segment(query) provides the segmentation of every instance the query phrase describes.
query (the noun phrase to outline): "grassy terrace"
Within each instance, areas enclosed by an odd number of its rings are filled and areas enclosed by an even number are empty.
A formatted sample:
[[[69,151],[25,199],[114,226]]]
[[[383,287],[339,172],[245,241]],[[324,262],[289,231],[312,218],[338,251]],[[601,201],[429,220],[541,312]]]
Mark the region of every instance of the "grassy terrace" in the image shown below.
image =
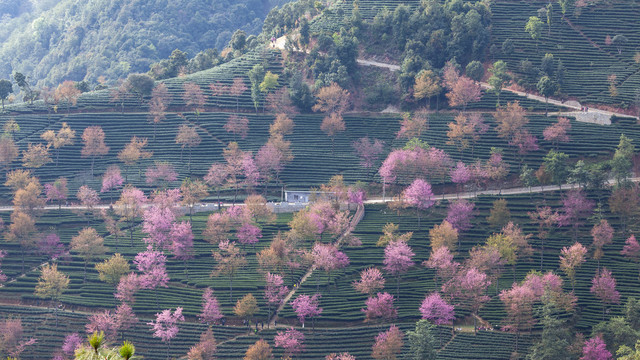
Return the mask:
[[[413,267],[400,281],[400,298],[397,302],[399,321],[412,321],[420,316],[418,309],[426,294],[435,290],[434,271],[418,265],[427,259],[431,250],[427,231],[446,217],[446,201],[422,217],[420,230],[414,213],[405,212],[400,215],[381,206],[368,206],[365,217],[354,232],[363,240],[363,247],[345,249],[351,261],[349,268],[331,273],[331,284],[325,272],[317,272],[301,287],[303,292],[311,294],[316,292],[318,285],[323,295],[321,302],[324,309],[321,322],[333,323],[338,322],[346,323],[364,321],[364,314],[360,311],[367,296],[357,293],[350,284],[359,278],[359,272],[373,265],[382,269],[383,249],[375,246],[384,225],[390,222],[400,225],[400,232],[414,231],[414,235],[409,243],[416,255],[414,259],[418,266]],[[618,218],[609,213],[607,202],[608,193],[590,193],[590,198],[596,202],[600,200],[604,216],[617,231],[612,245],[605,246],[605,255],[600,264],[611,270],[616,278],[623,303],[630,297],[640,296],[637,266],[623,258],[620,253],[628,235],[621,232],[622,226]],[[540,270],[540,241],[537,237],[537,225],[531,222],[527,213],[533,209],[532,205],[546,204],[560,211],[563,192],[506,196],[513,221],[521,225],[524,232],[534,234],[530,242],[536,251],[531,259],[520,259],[515,269],[515,279],[520,282],[530,270]],[[597,263],[589,252],[589,260],[577,271],[576,294],[581,311],[577,326],[584,331],[602,320],[602,304],[590,293],[591,281],[596,271]],[[474,227],[461,235],[461,247],[458,251],[457,261],[464,261],[473,246],[484,244],[487,237],[501,229],[492,227],[486,220],[495,197],[484,196],[475,200],[475,218],[472,222]],[[570,291],[571,285],[559,268],[559,256],[561,248],[573,244],[572,234],[569,228],[554,229],[545,243],[544,261],[541,269],[554,271],[565,279],[565,289]],[[495,326],[500,326],[504,314],[504,306],[496,295],[495,285],[488,290],[493,299],[480,311],[480,316]],[[589,231],[597,220],[591,219],[580,227],[578,241],[589,247],[592,241]],[[513,280],[513,269],[507,265],[499,281],[499,290],[511,287]],[[388,275],[385,291],[395,295],[396,279]],[[295,323],[295,314],[288,306],[281,315]],[[620,315],[623,307],[615,306],[610,310],[612,315]],[[458,320],[464,318],[469,312],[457,309]]]
[[[537,50],[535,43],[524,29],[525,23],[530,16],[536,16],[538,9],[546,5],[548,1],[510,1],[500,0],[492,3],[492,28],[493,42],[499,46],[508,38],[512,39],[516,48],[514,53],[506,56],[500,55],[508,64],[511,69],[516,72],[521,60],[528,59],[537,66],[545,53],[552,53],[556,59],[561,59],[566,69],[564,90],[568,95],[590,103],[619,104],[623,102],[630,103],[640,82],[639,68],[634,59],[635,51],[640,41],[640,32],[634,24],[640,14],[640,4],[623,1],[611,1],[604,4],[583,8],[579,15],[568,12],[566,15],[573,27],[563,18],[559,5],[553,4],[551,31],[549,35],[546,23]],[[613,37],[621,33],[629,40],[619,55],[616,47],[604,44],[606,35]],[[610,74],[617,74],[619,97],[613,98],[609,95],[607,78]]]
[[[59,164],[51,163],[34,171],[43,183],[54,181],[61,173],[69,174],[70,193],[74,194],[79,185],[87,184],[96,189],[100,188],[101,175],[110,164],[120,164],[116,155],[130,140],[133,135],[150,139],[148,149],[154,153],[153,158],[142,161],[139,166],[128,169],[129,182],[143,189],[151,189],[144,181],[144,170],[158,160],[173,163],[180,176],[180,180],[189,175],[187,167],[188,149],[183,150],[175,142],[175,133],[178,126],[186,121],[196,126],[203,142],[192,150],[191,176],[204,176],[213,162],[223,161],[222,151],[228,142],[237,140],[242,150],[255,152],[267,141],[269,124],[273,121],[273,114],[246,114],[250,121],[250,131],[247,139],[237,139],[222,128],[231,113],[221,112],[208,112],[199,114],[183,113],[184,118],[174,113],[168,114],[167,119],[158,125],[153,141],[153,126],[147,121],[146,113],[73,113],[69,115],[57,114],[47,121],[46,116],[31,114],[4,116],[0,121],[14,118],[23,128],[15,137],[21,150],[25,150],[28,143],[41,143],[40,134],[48,129],[59,130],[61,122],[67,122],[76,132],[76,141],[74,145],[61,148]],[[305,188],[325,183],[333,174],[342,174],[347,181],[379,181],[374,171],[367,171],[359,166],[351,144],[360,137],[366,136],[383,140],[386,144],[384,157],[391,148],[403,146],[404,141],[395,139],[400,119],[398,115],[364,114],[349,114],[345,116],[347,131],[336,135],[332,158],[325,155],[332,152],[331,140],[319,129],[323,114],[304,114],[295,116],[296,126],[292,135],[288,136],[294,156],[294,161],[286,166],[281,178],[291,188]],[[622,119],[610,127],[573,122],[570,134],[572,142],[560,146],[560,150],[569,154],[573,159],[601,157],[611,153],[617,144],[621,132],[632,138],[640,138],[640,132],[632,121]],[[446,144],[447,124],[453,120],[455,114],[447,112],[430,115],[429,128],[422,139],[432,146],[444,149],[453,159],[468,162],[475,161],[469,149],[461,152],[453,146]],[[88,170],[92,159],[78,156],[82,147],[80,136],[85,127],[99,124],[105,131],[107,145],[111,148],[109,154],[96,161],[95,177],[91,177]],[[503,147],[512,172],[518,172],[520,158],[502,139],[496,139],[495,123],[490,113],[484,113],[484,118],[491,128],[477,143],[473,156],[486,160],[491,147]],[[533,113],[529,116],[531,133],[541,139],[544,128],[556,120]],[[531,166],[538,167],[544,154],[551,148],[551,144],[540,140],[541,150],[530,153],[523,160]],[[494,104],[495,96],[487,94],[478,106],[480,111],[484,104]],[[10,196],[4,187],[1,194],[7,202]],[[116,194],[103,194],[105,200]],[[130,131],[121,132],[123,125]],[[535,107],[523,101],[523,106]],[[20,163],[15,161],[13,167],[17,167]],[[514,96],[507,99],[518,99]]]

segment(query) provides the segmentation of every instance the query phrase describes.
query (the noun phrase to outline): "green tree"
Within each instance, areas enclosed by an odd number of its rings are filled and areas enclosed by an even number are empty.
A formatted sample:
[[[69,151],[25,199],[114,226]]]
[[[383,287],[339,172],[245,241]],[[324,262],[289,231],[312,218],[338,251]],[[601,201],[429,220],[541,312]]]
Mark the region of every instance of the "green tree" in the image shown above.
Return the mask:
[[[243,51],[245,48],[247,37],[247,35],[245,31],[241,30],[236,30],[232,36],[230,42],[231,48],[235,51]]]
[[[175,77],[187,67],[188,63],[188,58],[186,53],[178,49],[174,49],[169,57],[169,72],[166,77],[167,78],[171,77]]]
[[[155,83],[153,79],[149,76],[145,74],[130,74],[127,78],[125,83],[128,90],[133,94],[137,96],[141,106],[144,96],[150,96],[153,90]]]
[[[540,38],[542,33],[543,23],[537,16],[530,16],[525,26],[525,30],[531,37],[535,41],[536,45],[536,53],[538,50],[538,42]]]
[[[627,301],[625,308],[625,317],[627,321],[634,330],[640,330],[640,301],[633,297],[629,297]]]
[[[572,332],[565,319],[558,316],[558,309],[546,303],[542,311],[544,315],[540,322],[543,328],[540,340],[531,347],[530,352],[527,356],[527,360],[564,360],[575,359],[578,357],[570,353],[569,349],[572,344]]]
[[[434,334],[437,330],[437,328],[426,320],[419,320],[416,324],[415,330],[407,331],[407,338],[409,345],[409,353],[406,359],[423,360],[435,360],[437,355],[437,346]]]
[[[27,77],[23,74],[19,72],[15,72],[14,75],[14,79],[19,87],[24,91],[25,95],[24,94],[24,99],[29,101],[31,105],[39,93],[36,93],[38,92],[32,90],[27,80]]]
[[[555,59],[554,55],[550,53],[546,53],[541,60],[541,65],[540,67],[542,72],[547,75],[547,76],[552,77],[554,73],[554,69]]]
[[[95,267],[98,272],[100,280],[114,287],[117,286],[122,276],[126,275],[130,270],[129,264],[125,258],[121,254],[117,253],[111,257],[103,262],[95,265]]]
[[[552,149],[544,158],[545,170],[549,173],[551,177],[553,182],[557,184],[561,188],[562,184],[566,181],[569,174],[569,169],[567,163],[569,157],[566,153],[558,152]]]
[[[79,253],[84,258],[84,264],[83,281],[86,281],[86,269],[88,262],[104,254],[107,250],[104,244],[104,240],[97,232],[94,228],[85,228],[80,231],[78,235],[73,237],[70,244],[71,249]]]
[[[635,345],[634,349],[628,346],[624,345],[619,348],[616,352],[617,357],[618,356],[617,360],[640,360],[640,340],[638,340]]]
[[[589,171],[583,160],[579,160],[569,172],[568,179],[569,183],[576,184],[582,187],[586,187],[589,182]]]
[[[537,180],[535,176],[535,171],[526,164],[524,164],[521,169],[519,177],[520,181],[524,186],[529,188],[530,193],[531,192],[531,188],[536,185]]]
[[[511,217],[510,211],[507,206],[507,201],[504,199],[498,199],[493,202],[493,206],[490,210],[490,216],[486,218],[490,224],[496,227],[501,227],[505,225],[510,221]]]
[[[260,64],[256,64],[248,73],[248,76],[251,82],[251,95],[255,110],[257,112],[260,101],[261,92],[260,89],[260,85],[263,81],[265,76],[265,70],[264,66]]]
[[[592,335],[600,334],[610,349],[616,349],[621,346],[633,346],[636,341],[640,336],[638,332],[632,328],[625,318],[621,316],[614,316],[610,320],[599,323],[592,328]]]
[[[467,76],[475,81],[480,81],[484,75],[484,68],[481,62],[476,60],[475,60],[468,63],[465,69],[465,72]]]
[[[276,88],[279,84],[278,81],[279,77],[277,74],[273,74],[271,71],[267,71],[262,81],[259,86],[260,92],[266,95],[272,90]],[[264,108],[263,106],[263,110],[264,112]]]
[[[631,139],[622,134],[621,134],[619,143],[611,161],[611,169],[618,184],[624,181],[628,177],[630,176],[633,163],[632,162],[635,149]]]
[[[492,74],[488,81],[489,84],[492,88],[497,97],[497,106],[500,106],[500,93],[505,85],[509,82],[511,78],[507,71],[507,65],[505,61],[499,60],[494,63],[491,69],[489,69],[490,73]]]
[[[619,35],[614,36],[612,40],[612,44],[617,48],[619,56],[620,54],[621,56],[623,46],[627,44],[629,42],[628,41],[627,37],[621,34],[617,34]]]
[[[41,275],[35,288],[35,294],[38,298],[49,299],[53,302],[54,310],[56,317],[56,328],[57,326],[57,308],[56,303],[67,288],[69,284],[69,278],[65,275],[57,270],[57,264],[45,264],[41,269]]]
[[[415,76],[414,91],[413,95],[416,100],[427,99],[428,102],[430,102],[431,98],[438,95],[442,92],[442,88],[440,85],[441,82],[439,77],[431,70],[422,70]]]
[[[0,99],[2,103],[2,108],[4,112],[4,103],[7,98],[13,91],[12,84],[9,80],[3,79],[1,80],[0,81]]]
[[[548,98],[556,92],[557,87],[553,80],[549,76],[545,75],[545,76],[541,77],[537,84],[537,89],[539,93],[545,97],[545,116],[548,116]]]
[[[306,47],[309,43],[310,35],[310,26],[308,21],[306,18],[302,18],[300,25],[300,29],[299,30],[300,36],[299,40],[302,46],[302,47]]]

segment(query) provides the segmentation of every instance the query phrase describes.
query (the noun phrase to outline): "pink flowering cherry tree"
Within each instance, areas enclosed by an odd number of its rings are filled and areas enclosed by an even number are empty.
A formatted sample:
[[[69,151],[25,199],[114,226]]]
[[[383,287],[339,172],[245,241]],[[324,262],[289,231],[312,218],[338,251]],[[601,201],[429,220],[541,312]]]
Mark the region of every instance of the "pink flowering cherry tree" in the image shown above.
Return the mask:
[[[453,255],[447,246],[443,246],[436,249],[431,252],[430,257],[427,261],[423,262],[423,266],[430,268],[435,269],[436,273],[436,279],[439,278],[443,283],[448,281],[454,277],[460,265],[458,262],[453,261]]]
[[[285,353],[285,358],[290,358],[304,349],[303,343],[304,341],[304,336],[301,332],[294,329],[294,328],[290,328],[283,332],[278,332],[274,339],[276,347],[280,347],[284,349]]]
[[[151,331],[153,331],[153,336],[161,339],[161,341],[167,343],[167,359],[169,359],[170,341],[179,333],[178,322],[180,321],[184,321],[185,319],[182,313],[183,308],[179,307],[172,313],[170,309],[163,310],[161,313],[157,313],[155,321],[152,321],[146,324],[151,325]]]
[[[103,176],[102,181],[101,193],[109,192],[115,190],[119,188],[123,185],[124,181],[123,177],[122,177],[120,168],[116,164],[108,167]]]
[[[161,286],[164,287],[168,287],[169,276],[166,271],[166,257],[162,252],[153,250],[149,244],[147,250],[136,255],[134,262],[141,274],[139,278],[140,289],[155,289],[156,293],[156,305],[159,306],[158,303],[157,288]]]
[[[186,279],[189,280],[189,272],[188,261],[194,257],[193,242],[194,236],[192,230],[191,223],[188,221],[181,221],[183,222],[173,223],[169,232],[169,237],[170,241],[169,249],[176,259],[182,260],[185,267]]]
[[[261,228],[250,223],[245,223],[236,230],[236,236],[239,242],[243,245],[252,245],[255,253],[255,245],[259,240],[263,236]]]
[[[282,276],[268,272],[265,277],[266,283],[264,297],[267,302],[269,315],[268,314],[268,319],[271,319],[271,310],[272,308],[276,309],[282,304],[285,297],[289,291],[288,287],[283,285],[284,281]]]
[[[607,220],[603,219],[591,229],[591,233],[593,240],[592,244],[595,250],[593,257],[597,260],[598,264],[598,270],[600,267],[600,260],[604,254],[603,248],[604,246],[612,243],[614,233],[614,229],[610,226]]]
[[[485,273],[475,268],[471,267],[459,271],[453,278],[443,285],[443,292],[451,298],[456,300],[456,304],[463,306],[471,311],[474,316],[474,331],[477,331],[476,320],[476,316],[478,311],[483,304],[491,299],[486,295],[486,291],[491,282]]]
[[[464,191],[464,186],[472,180],[473,174],[471,170],[461,161],[456,163],[456,166],[452,169],[450,173],[451,181],[457,185],[458,193],[462,188]]]
[[[358,139],[351,144],[360,160],[360,164],[363,168],[368,169],[372,168],[379,159],[380,155],[384,149],[384,141],[377,139],[373,139],[373,141],[367,137]]]
[[[384,292],[378,294],[375,296],[370,296],[365,302],[366,309],[360,309],[365,315],[365,322],[371,322],[380,321],[382,322],[394,320],[397,316],[397,311],[394,305],[394,298],[391,294]]]
[[[141,289],[141,283],[140,278],[137,274],[132,272],[127,275],[121,277],[116,289],[115,298],[123,302],[126,302],[132,304],[135,302],[135,293]]]
[[[467,230],[471,229],[471,220],[473,217],[474,203],[468,201],[464,199],[460,199],[450,203],[447,210],[447,215],[446,220],[460,233]],[[460,237],[458,237],[458,248],[460,248]]]
[[[592,286],[590,290],[603,304],[603,322],[605,315],[607,306],[611,304],[620,303],[620,293],[616,289],[616,281],[609,270],[603,267],[592,280]]]
[[[343,252],[339,251],[335,245],[329,244],[316,243],[312,250],[313,265],[317,268],[324,270],[328,276],[328,283],[331,283],[331,272],[340,269],[347,267],[349,264],[349,258]]]
[[[384,288],[385,280],[380,270],[376,268],[369,268],[361,272],[360,280],[354,282],[353,286],[357,291],[361,293],[366,294],[370,297],[377,291]]]
[[[418,230],[420,227],[421,211],[425,211],[436,203],[433,199],[434,195],[431,188],[431,185],[423,179],[415,179],[409,187],[407,187],[403,193],[404,200],[408,205],[416,208],[418,217]]]
[[[77,347],[82,344],[83,339],[82,339],[78,333],[71,333],[65,337],[62,347],[62,351],[65,355],[69,356],[73,356],[74,353]]]
[[[320,294],[314,294],[312,297],[306,294],[298,296],[294,301],[292,301],[291,305],[299,319],[304,329],[305,319],[308,318],[312,319],[312,327],[315,323],[315,318],[321,314],[323,310],[319,305]]]
[[[612,360],[612,354],[606,349],[606,344],[599,335],[591,339],[586,340],[582,349],[582,356],[579,360]]]
[[[211,288],[207,288],[204,292],[202,298],[202,312],[198,316],[198,317],[202,323],[205,323],[210,326],[216,323],[221,320],[224,316],[221,311],[219,303],[217,299],[213,294],[213,290]]]
[[[426,296],[419,309],[423,319],[427,320],[436,325],[447,325],[452,324],[455,317],[454,306],[449,304],[442,298],[437,291]],[[439,335],[440,344],[442,344],[441,332]]]
[[[621,253],[626,258],[633,262],[637,264],[640,263],[640,245],[633,234],[625,241],[625,244]],[[639,273],[639,279],[640,277],[640,271]]]
[[[375,342],[372,348],[372,357],[379,360],[390,359],[397,359],[397,354],[401,351],[404,344],[403,339],[404,335],[400,329],[395,325],[391,325],[389,330],[381,332],[375,337]]]
[[[385,271],[396,277],[396,297],[399,298],[399,287],[400,277],[407,272],[409,268],[415,264],[412,260],[413,256],[415,255],[411,248],[403,241],[392,241],[385,247],[384,254],[385,254],[383,262],[385,266]]]

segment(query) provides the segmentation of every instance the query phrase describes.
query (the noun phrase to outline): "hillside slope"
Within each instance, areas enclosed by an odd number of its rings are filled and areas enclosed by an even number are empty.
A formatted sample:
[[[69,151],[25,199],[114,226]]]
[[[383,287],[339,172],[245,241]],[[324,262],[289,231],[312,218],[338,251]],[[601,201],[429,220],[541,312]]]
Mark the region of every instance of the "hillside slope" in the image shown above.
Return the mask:
[[[96,0],[89,1],[65,0],[54,4],[41,1],[26,2],[20,6],[0,6],[0,74],[0,78],[9,78],[14,71],[22,72],[39,85],[56,85],[64,80],[87,81],[95,83],[99,76],[105,76],[107,80],[115,80],[125,76],[130,72],[147,72],[150,64],[169,56],[174,49],[185,51],[190,57],[207,48],[223,48],[237,28],[253,35],[260,32],[264,18],[272,7],[287,2],[283,0],[164,1],[160,0],[118,0],[114,1]]]

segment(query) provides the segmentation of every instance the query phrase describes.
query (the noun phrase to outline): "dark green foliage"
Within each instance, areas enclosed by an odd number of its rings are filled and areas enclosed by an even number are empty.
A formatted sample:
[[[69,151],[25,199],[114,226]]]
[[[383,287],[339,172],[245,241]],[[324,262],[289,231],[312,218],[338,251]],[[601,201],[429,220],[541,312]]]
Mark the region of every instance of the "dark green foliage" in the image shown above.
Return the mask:
[[[264,78],[265,72],[264,66],[260,64],[257,64],[249,71],[248,76],[251,83],[251,96],[256,112],[257,112],[260,101],[261,96],[261,92],[259,87]]]
[[[19,87],[20,87],[24,94],[23,100],[28,101],[32,104],[37,97],[39,92],[33,90],[28,82],[27,77],[23,74],[19,72],[14,72],[14,79]]]
[[[541,95],[545,97],[545,105],[548,105],[548,98],[553,95],[554,95],[557,90],[557,86],[549,76],[546,75],[541,77],[537,84],[536,88]],[[545,106],[545,116],[547,113],[547,109]]]
[[[13,89],[12,84],[9,80],[3,79],[1,80],[0,81],[0,99],[2,103],[2,107],[4,111],[4,102],[8,95],[13,92]]]
[[[198,1],[182,0],[173,1],[159,0],[117,0],[108,2],[66,1],[47,6],[38,1],[33,6],[24,8],[19,17],[2,22],[0,41],[4,43],[0,51],[0,77],[6,77],[15,72],[20,72],[39,85],[56,85],[64,80],[85,81],[95,84],[99,76],[105,76],[109,83],[124,77],[131,72],[146,72],[151,64],[168,57],[174,49],[180,49],[192,57],[200,51],[214,47],[222,49],[232,37],[231,31],[238,29],[250,34],[259,32],[262,27],[262,20],[273,6],[282,4],[287,0],[234,0]]]
[[[90,87],[89,83],[86,81],[81,81],[76,83],[75,82],[75,87],[82,92],[87,92],[91,90]]]
[[[561,186],[566,180],[569,174],[569,171],[567,162],[570,157],[566,154],[561,152],[557,152],[552,149],[544,158],[544,163],[546,171],[551,175],[552,181],[556,184]]]
[[[144,97],[150,95],[153,89],[154,85],[154,80],[146,74],[130,74],[127,78],[126,83],[127,89],[133,94],[137,96],[140,102],[141,102]]]
[[[437,351],[436,353],[437,343],[434,334],[436,331],[436,327],[425,320],[421,320],[416,323],[416,329],[407,332],[407,338],[410,349],[410,355],[405,359],[424,360],[436,360]]]
[[[554,70],[555,60],[553,54],[548,53],[546,54],[545,54],[541,61],[541,64],[540,68],[543,73],[551,78],[554,74]]]
[[[302,75],[299,73],[295,73],[291,78],[289,85],[289,94],[292,101],[294,105],[298,107],[301,111],[305,112],[309,112],[315,101],[314,97],[309,86],[302,79]]]
[[[540,340],[531,347],[527,359],[532,360],[564,360],[575,359],[578,357],[568,351],[572,343],[572,330],[567,323],[566,319],[558,316],[555,312],[556,309],[553,306],[545,305],[543,309],[544,316],[540,321],[543,328]]]
[[[285,34],[285,29],[291,29],[297,26],[296,21],[306,13],[313,15],[317,14],[317,11],[314,6],[314,0],[300,0],[284,4],[281,8],[275,7],[269,12],[264,21],[264,24],[262,28],[263,33],[267,38],[274,37],[279,37]],[[281,0],[280,3],[284,3]]]
[[[593,327],[592,334],[600,334],[606,343],[609,350],[614,354],[616,349],[622,345],[632,347],[639,338],[640,336],[637,331],[632,328],[625,318],[621,316],[613,317],[608,321],[599,323]]]
[[[465,72],[468,77],[476,81],[480,81],[484,75],[484,69],[482,63],[476,60],[475,60],[466,65]]]
[[[631,139],[622,134],[620,137],[620,141],[612,159],[611,164],[613,174],[618,184],[625,179],[631,174],[632,162],[633,157],[635,149]]]
[[[232,49],[240,51],[244,50],[246,44],[247,36],[246,32],[245,32],[241,30],[236,30],[231,38],[230,43]]]
[[[507,38],[502,44],[502,49],[501,47],[502,53],[506,56],[507,56],[511,55],[514,51],[515,47],[514,46],[513,40],[509,38]]]
[[[630,297],[627,301],[625,308],[625,317],[630,326],[635,330],[640,330],[640,300],[638,300],[634,297]]]

